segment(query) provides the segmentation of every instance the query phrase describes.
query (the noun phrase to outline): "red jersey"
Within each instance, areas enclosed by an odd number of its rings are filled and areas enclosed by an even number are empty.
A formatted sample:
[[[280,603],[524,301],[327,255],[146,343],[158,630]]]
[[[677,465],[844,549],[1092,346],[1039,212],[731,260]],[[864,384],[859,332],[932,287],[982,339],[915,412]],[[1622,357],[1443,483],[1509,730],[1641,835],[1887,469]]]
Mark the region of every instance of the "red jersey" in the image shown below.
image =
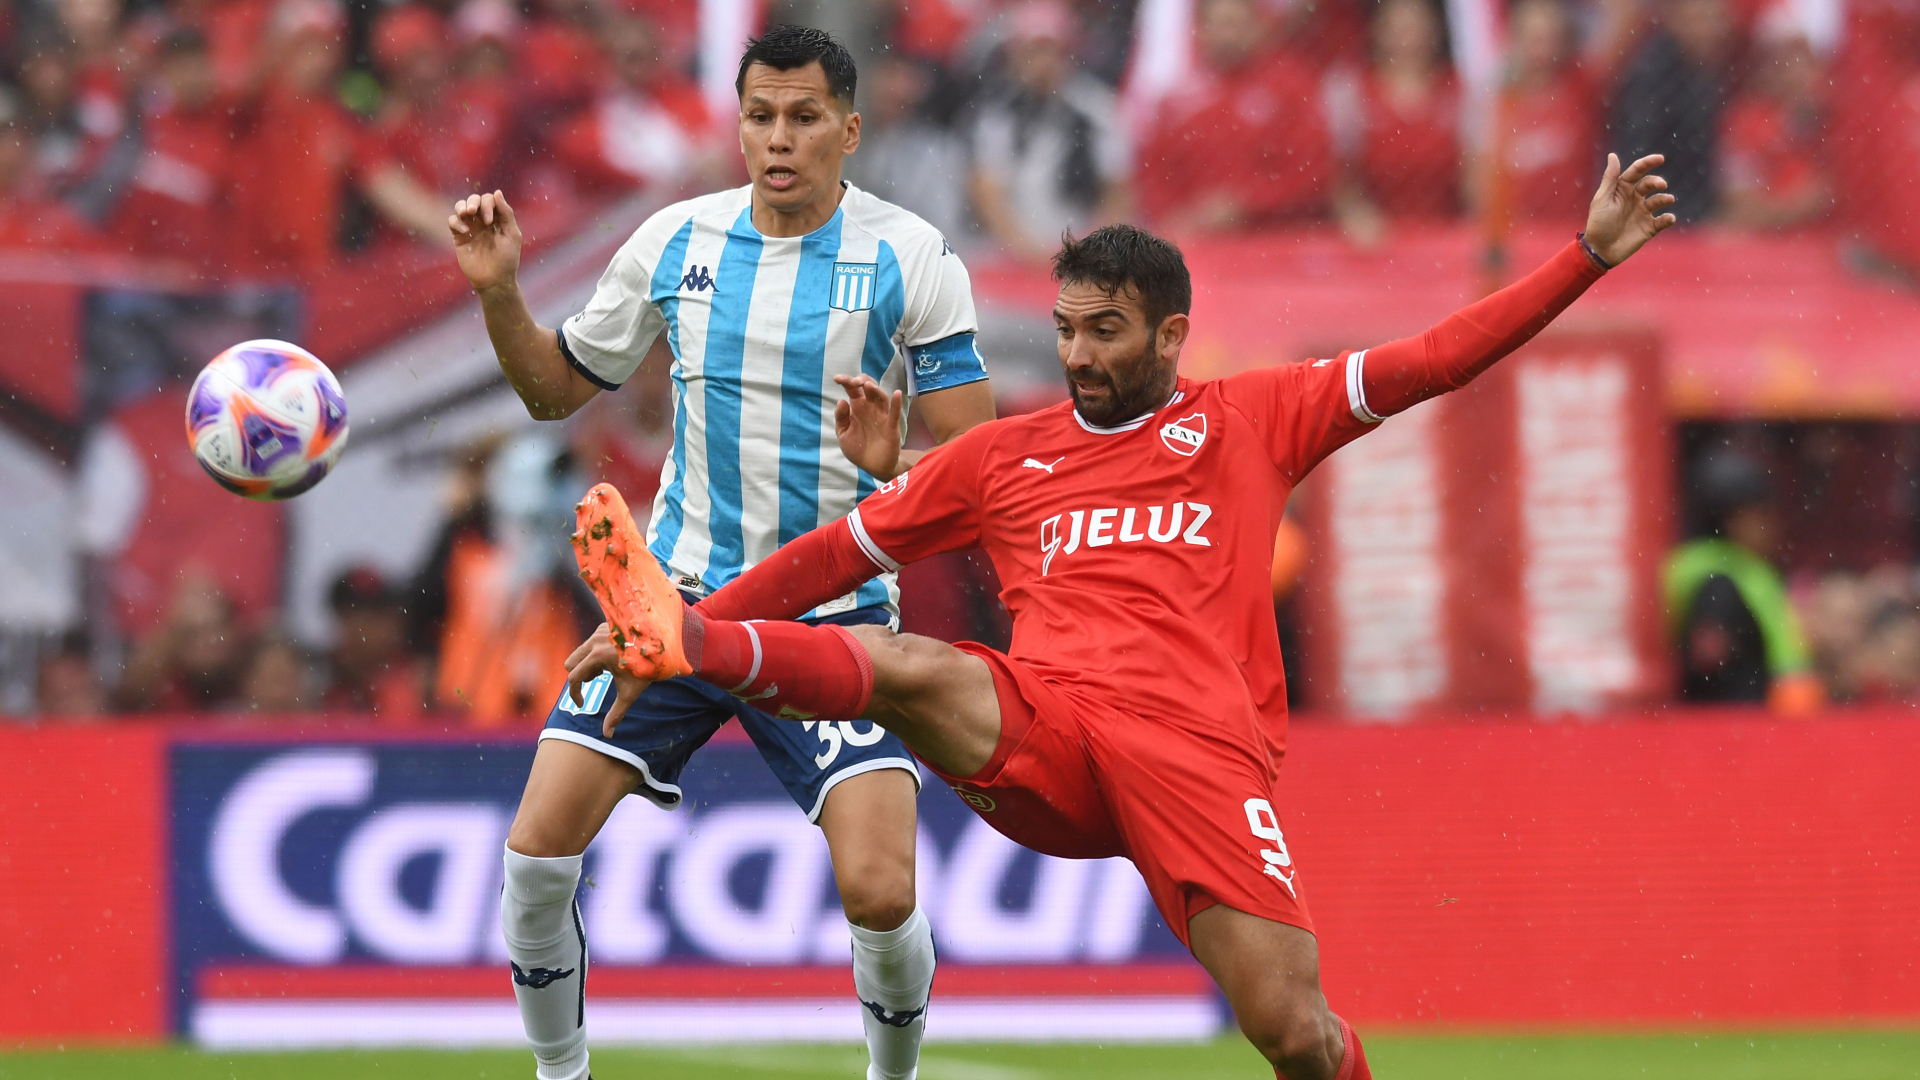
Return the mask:
[[[1319,215],[1329,206],[1333,145],[1325,119],[1320,77],[1311,67],[1287,54],[1275,54],[1238,72],[1224,74],[1196,73],[1193,88],[1169,98],[1163,105],[1143,146],[1136,182],[1144,211],[1164,220],[1192,202],[1226,194],[1241,203],[1246,223],[1256,225]]]
[[[1460,213],[1460,117],[1458,88],[1451,76],[1436,79],[1429,93],[1415,103],[1397,103],[1378,78],[1368,78],[1365,89],[1366,134],[1360,152],[1360,167],[1369,193],[1384,213],[1402,219],[1450,219]]]
[[[1151,415],[1108,430],[1087,424],[1069,403],[975,427],[869,497],[849,520],[868,557],[887,567],[979,545],[993,561],[1014,623],[1010,656],[1047,681],[1068,686],[1134,714],[1188,716],[1202,703],[1239,692],[1266,720],[1274,754],[1284,749],[1285,691],[1269,578],[1274,539],[1288,496],[1300,479],[1325,456],[1368,430],[1363,403],[1349,397],[1350,358],[1286,365],[1207,382],[1181,378],[1171,401]]]
[[[1752,95],[1736,99],[1728,108],[1722,122],[1723,132],[1720,147],[1722,185],[1731,190],[1757,190],[1776,203],[1791,203],[1807,198],[1825,182],[1820,119],[1817,110],[1798,110],[1766,96]]]
[[[233,165],[229,117],[225,107],[215,106],[197,112],[168,107],[150,113],[143,122],[144,147],[140,161],[113,216],[111,232],[124,238],[134,254],[185,259],[206,272],[217,272],[226,250],[233,219],[228,199]]]
[[[1501,100],[1497,136],[1506,172],[1506,188],[1514,216],[1519,219],[1560,218],[1575,220],[1591,195],[1597,164],[1594,144],[1596,97],[1585,78],[1576,70],[1569,70],[1550,86],[1536,90],[1508,92]]]

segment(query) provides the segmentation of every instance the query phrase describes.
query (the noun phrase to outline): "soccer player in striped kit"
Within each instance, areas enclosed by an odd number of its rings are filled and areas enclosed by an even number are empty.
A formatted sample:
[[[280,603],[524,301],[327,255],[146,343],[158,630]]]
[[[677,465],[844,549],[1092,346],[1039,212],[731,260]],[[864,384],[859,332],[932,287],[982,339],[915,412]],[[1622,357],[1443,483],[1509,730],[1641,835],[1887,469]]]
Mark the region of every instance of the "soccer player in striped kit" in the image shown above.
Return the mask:
[[[630,376],[662,332],[674,352],[675,443],[647,529],[647,549],[688,601],[698,601],[793,539],[842,516],[920,455],[901,447],[905,394],[941,443],[994,416],[966,269],[938,232],[916,216],[841,181],[842,163],[860,142],[852,57],[819,30],[780,25],[750,43],[739,67],[740,137],[752,183],[672,205],[652,216],[617,253],[587,307],[556,331],[536,325],[515,283],[522,238],[501,192],[464,198],[449,221],[460,265],[481,298],[488,331],[507,377],[536,418],[559,419]],[[825,834],[853,943],[854,973],[875,1079],[914,1076],[934,967],[933,940],[914,893],[916,765],[897,738],[870,722],[780,722],[724,689],[690,678],[657,683],[633,701],[614,690],[610,676],[554,705],[507,843],[502,917],[517,998],[542,1080],[576,1080],[589,1074],[584,1020],[585,936],[574,903],[583,852],[623,796],[637,794],[667,808],[680,803],[679,773],[692,753],[729,719],[737,716],[791,796]],[[808,614],[816,624],[898,626],[895,578],[881,573]]]

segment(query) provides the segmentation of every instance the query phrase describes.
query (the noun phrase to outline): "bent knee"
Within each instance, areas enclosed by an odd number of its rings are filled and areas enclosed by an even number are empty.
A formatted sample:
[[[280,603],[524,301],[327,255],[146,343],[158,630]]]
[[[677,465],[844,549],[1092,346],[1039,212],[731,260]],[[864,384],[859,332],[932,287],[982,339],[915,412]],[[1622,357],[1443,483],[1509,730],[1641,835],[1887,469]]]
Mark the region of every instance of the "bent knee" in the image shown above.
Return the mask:
[[[522,813],[516,816],[510,828],[506,843],[507,848],[518,854],[534,858],[562,858],[582,854],[591,838],[585,829],[575,827],[569,828],[569,824]]]
[[[1240,1018],[1241,1029],[1251,1043],[1288,1080],[1330,1076],[1340,1060],[1340,1040],[1338,1022],[1322,1003],[1290,1002],[1267,1007]]]
[[[917,903],[910,879],[903,888],[865,887],[852,890],[843,890],[841,900],[848,922],[868,930],[883,932],[897,929],[911,917]]]
[[[877,931],[892,930],[905,923],[917,905],[914,866],[910,854],[905,861],[889,858],[872,857],[855,860],[850,865],[836,864],[835,870],[840,899],[848,921],[865,929]]]
[[[867,652],[873,664],[876,692],[894,698],[920,695],[940,685],[952,669],[953,662],[964,655],[947,643],[916,635],[895,633],[882,626],[859,626],[850,628]]]

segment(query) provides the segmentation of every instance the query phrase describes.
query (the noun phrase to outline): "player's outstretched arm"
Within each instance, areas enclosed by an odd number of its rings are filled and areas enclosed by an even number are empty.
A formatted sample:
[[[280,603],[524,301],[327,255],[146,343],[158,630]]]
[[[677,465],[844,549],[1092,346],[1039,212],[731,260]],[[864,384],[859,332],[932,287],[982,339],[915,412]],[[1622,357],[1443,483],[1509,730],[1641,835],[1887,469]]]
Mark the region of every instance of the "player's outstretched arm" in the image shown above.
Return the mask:
[[[568,417],[595,394],[598,388],[580,376],[561,354],[556,330],[537,325],[516,282],[524,240],[514,213],[501,191],[471,195],[457,202],[447,221],[458,264],[481,301],[484,319],[499,362],[509,382],[535,419],[548,420]]]
[[[1379,418],[1392,415],[1439,394],[1459,388],[1540,332],[1600,277],[1674,223],[1674,215],[1663,212],[1675,202],[1664,179],[1652,172],[1665,158],[1651,154],[1622,169],[1617,156],[1610,154],[1601,186],[1591,202],[1586,230],[1545,264],[1521,280],[1457,312],[1419,336],[1398,340],[1366,351],[1360,358],[1360,379],[1364,394],[1357,407]]]

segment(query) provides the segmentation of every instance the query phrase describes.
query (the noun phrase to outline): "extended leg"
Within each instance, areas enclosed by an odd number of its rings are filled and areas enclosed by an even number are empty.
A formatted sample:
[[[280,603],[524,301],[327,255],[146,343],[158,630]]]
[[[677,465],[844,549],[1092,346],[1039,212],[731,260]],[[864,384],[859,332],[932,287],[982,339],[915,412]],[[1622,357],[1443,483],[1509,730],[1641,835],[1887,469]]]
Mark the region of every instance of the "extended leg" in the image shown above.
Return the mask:
[[[846,778],[828,793],[818,821],[828,842],[840,895],[851,930],[854,979],[871,1059],[867,1080],[911,1080],[915,1075],[935,966],[931,926],[916,905],[914,863],[917,784],[903,769],[887,768]]]
[[[609,621],[569,661],[572,683],[612,669],[619,690],[610,717],[646,683],[690,672],[783,720],[871,718],[895,733],[923,759],[953,776],[973,776],[990,760],[1001,730],[994,678],[983,661],[942,642],[870,626],[812,626],[791,622],[742,622],[705,618],[693,609],[683,610],[662,569],[646,551],[640,532],[617,491],[601,483],[577,507],[579,527],[572,539],[583,578],[600,602]]]
[[[1309,931],[1216,904],[1193,916],[1188,925],[1192,950],[1226,995],[1244,1034],[1275,1067],[1276,1075],[1284,1080],[1372,1080],[1363,1053],[1349,1026],[1330,1011],[1318,981],[1317,941]]]
[[[574,743],[550,739],[541,741],[518,812],[511,827],[504,856],[506,873],[501,905],[503,933],[511,963],[514,990],[528,1039],[536,1055],[538,1080],[579,1080],[589,1074],[583,1004],[588,961],[584,932],[575,900],[583,852],[620,800],[639,782],[638,771],[625,763]]]

